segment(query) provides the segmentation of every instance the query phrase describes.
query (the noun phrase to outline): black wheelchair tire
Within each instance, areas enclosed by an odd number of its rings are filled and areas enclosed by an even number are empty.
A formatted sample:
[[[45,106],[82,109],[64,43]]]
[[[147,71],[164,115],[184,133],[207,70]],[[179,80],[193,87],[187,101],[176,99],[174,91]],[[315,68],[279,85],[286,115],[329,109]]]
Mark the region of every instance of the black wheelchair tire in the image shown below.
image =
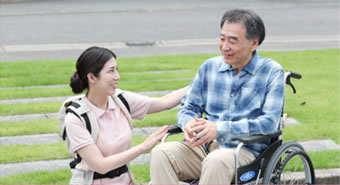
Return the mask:
[[[279,170],[276,168],[278,168],[282,165],[286,165],[278,163],[283,155],[284,155],[289,152],[294,152],[297,156],[298,154],[305,159],[308,164],[307,166],[308,166],[307,172],[310,173],[310,178],[311,184],[314,184],[315,182],[314,167],[313,169],[312,163],[310,159],[306,153],[301,145],[295,142],[287,142],[282,145],[276,150],[268,163],[263,179],[262,183],[265,184],[273,184],[273,182],[271,182],[271,179],[275,170]],[[288,162],[292,156],[290,158],[286,160]]]

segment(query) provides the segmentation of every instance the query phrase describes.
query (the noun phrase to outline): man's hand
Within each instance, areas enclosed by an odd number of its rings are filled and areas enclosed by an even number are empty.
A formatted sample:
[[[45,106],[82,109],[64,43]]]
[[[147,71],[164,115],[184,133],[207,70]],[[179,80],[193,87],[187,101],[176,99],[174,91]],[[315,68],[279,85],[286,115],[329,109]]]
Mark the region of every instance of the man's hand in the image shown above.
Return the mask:
[[[207,120],[202,120],[192,129],[194,133],[195,132],[200,132],[192,139],[195,141],[193,147],[199,146],[213,140],[217,138],[217,124],[214,122]]]
[[[207,120],[205,120],[200,118],[196,118],[191,120],[185,125],[184,130],[184,136],[187,142],[193,147],[195,147],[203,144],[209,141],[213,140],[217,138],[217,124],[214,122]]]
[[[194,126],[195,128],[196,120],[197,119],[191,119],[193,120],[189,120],[185,125],[183,130],[184,134],[184,139],[191,145],[195,144],[194,143],[194,140],[193,139],[196,135],[196,134],[192,129]]]

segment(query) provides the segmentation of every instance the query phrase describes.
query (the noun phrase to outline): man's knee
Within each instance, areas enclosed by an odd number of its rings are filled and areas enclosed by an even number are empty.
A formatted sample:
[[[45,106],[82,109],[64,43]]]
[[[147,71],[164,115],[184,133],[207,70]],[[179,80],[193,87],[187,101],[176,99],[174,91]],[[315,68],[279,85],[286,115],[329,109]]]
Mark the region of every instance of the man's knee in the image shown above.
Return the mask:
[[[224,149],[219,149],[210,153],[204,160],[202,164],[203,168],[203,170],[215,171],[217,172],[221,170],[229,170],[227,171],[233,170],[234,166],[233,164],[234,162],[234,158],[231,152]]]
[[[173,155],[177,153],[179,153],[175,151],[179,149],[178,148],[179,142],[167,142],[158,145],[152,149],[151,154],[152,160],[164,160],[164,159],[169,157],[169,155]]]
[[[159,145],[158,145],[152,149],[151,154],[152,160],[156,160],[160,159],[161,160],[165,158],[166,158],[166,153],[164,145],[166,144],[161,144]]]

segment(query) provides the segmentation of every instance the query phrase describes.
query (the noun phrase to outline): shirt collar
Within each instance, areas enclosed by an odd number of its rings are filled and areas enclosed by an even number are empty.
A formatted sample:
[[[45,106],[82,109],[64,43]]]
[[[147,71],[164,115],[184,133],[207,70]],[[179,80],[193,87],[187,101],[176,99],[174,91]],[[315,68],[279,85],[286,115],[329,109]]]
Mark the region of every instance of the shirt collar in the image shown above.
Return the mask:
[[[101,117],[105,112],[113,111],[116,107],[116,105],[112,98],[113,97],[108,97],[108,109],[106,110],[101,109],[97,107],[88,100],[86,96],[85,101],[86,103],[93,112],[96,118],[97,119]]]
[[[234,70],[230,64],[228,64],[225,62],[223,57],[221,57],[222,61],[222,62],[218,71],[221,72]]]
[[[246,70],[249,73],[253,75],[255,74],[256,69],[258,60],[258,56],[257,51],[255,51],[253,56],[251,60],[242,70]]]
[[[255,74],[258,58],[258,56],[257,51],[255,51],[253,56],[251,60],[242,70],[246,70],[249,73],[253,75]],[[222,56],[221,58],[223,61],[218,71],[221,72],[227,71],[231,71],[235,69],[229,64],[225,63],[224,59]]]

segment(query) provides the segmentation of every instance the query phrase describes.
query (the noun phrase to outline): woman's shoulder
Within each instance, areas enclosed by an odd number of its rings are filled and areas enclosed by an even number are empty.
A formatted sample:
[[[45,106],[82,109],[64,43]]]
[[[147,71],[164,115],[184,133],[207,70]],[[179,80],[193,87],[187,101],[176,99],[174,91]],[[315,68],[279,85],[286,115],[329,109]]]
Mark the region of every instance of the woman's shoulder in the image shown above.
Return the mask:
[[[78,118],[80,117],[78,117],[73,113],[67,113],[64,119],[65,125],[67,128],[67,125],[80,124],[78,125],[82,124],[82,121]]]
[[[148,101],[150,98],[148,96],[141,94],[129,91],[121,90],[120,89],[121,93],[120,93],[128,102],[129,103],[133,104],[133,103],[141,101]]]

